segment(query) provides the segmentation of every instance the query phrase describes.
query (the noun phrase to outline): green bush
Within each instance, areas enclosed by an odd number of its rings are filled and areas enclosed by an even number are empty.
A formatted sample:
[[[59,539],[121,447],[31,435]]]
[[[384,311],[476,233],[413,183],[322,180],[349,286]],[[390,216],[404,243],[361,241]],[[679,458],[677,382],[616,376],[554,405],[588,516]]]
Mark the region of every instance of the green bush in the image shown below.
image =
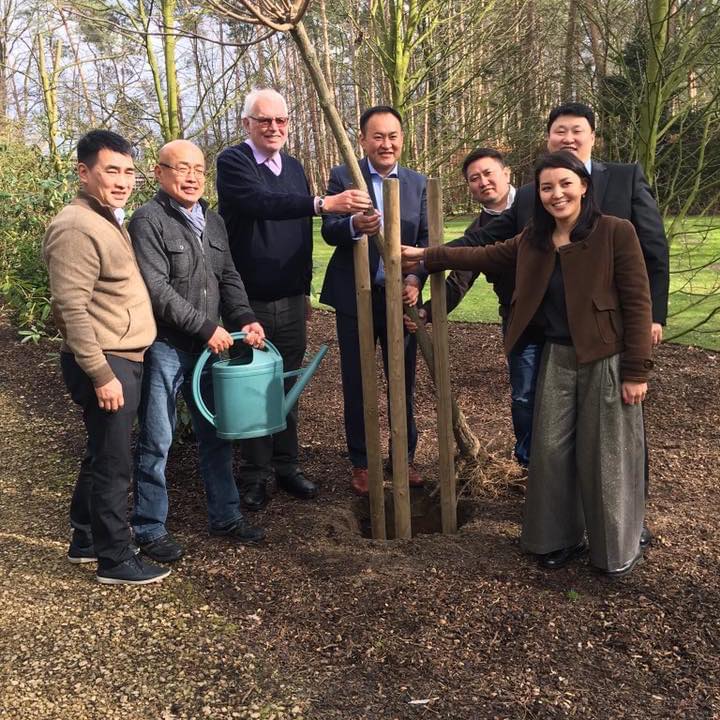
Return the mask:
[[[41,337],[54,333],[50,312],[50,297],[47,274],[42,258],[42,242],[47,226],[52,219],[77,193],[77,184],[74,157],[63,158],[59,172],[37,147],[27,145],[12,134],[11,129],[0,135],[0,270],[0,295],[5,306],[10,309],[14,321],[24,341],[36,341]],[[144,182],[132,198],[133,208],[144,202],[154,193],[154,182]]]
[[[42,239],[48,222],[69,200],[74,193],[72,177],[74,173],[68,165],[59,174],[38,149],[6,137],[0,147],[3,159],[0,167],[0,288],[5,305],[9,307],[25,340],[36,340],[47,332],[50,313],[50,301],[47,277],[41,254]]]

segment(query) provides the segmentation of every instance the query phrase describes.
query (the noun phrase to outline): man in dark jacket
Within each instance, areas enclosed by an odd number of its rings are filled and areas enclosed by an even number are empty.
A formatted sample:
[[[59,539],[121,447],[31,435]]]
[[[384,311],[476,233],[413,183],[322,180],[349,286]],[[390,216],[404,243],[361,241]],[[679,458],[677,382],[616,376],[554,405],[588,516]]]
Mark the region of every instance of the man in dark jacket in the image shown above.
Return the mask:
[[[511,414],[516,441],[514,451],[515,457],[520,466],[527,467],[529,460],[536,377],[544,340],[542,329],[531,324],[507,356],[511,394]],[[481,147],[470,152],[463,161],[462,172],[472,196],[482,207],[481,213],[467,229],[466,233],[475,232],[487,226],[514,204],[516,191],[510,182],[510,169],[506,164],[503,154],[493,148]],[[503,332],[505,336],[515,281],[514,270],[487,276],[498,299]],[[473,285],[480,272],[453,270],[446,280],[447,310],[451,312]],[[423,307],[427,322],[431,322],[431,305],[428,300]]]
[[[314,196],[310,191],[303,167],[298,160],[283,151],[288,135],[289,120],[286,100],[273,89],[254,89],[246,98],[243,110],[243,126],[248,135],[246,141],[223,150],[217,161],[217,184],[220,214],[227,226],[232,256],[245,282],[251,307],[282,357],[285,371],[300,368],[306,349],[306,322],[310,314],[310,287],[312,275],[312,216],[331,212],[361,212],[372,206],[368,194],[358,190],[348,190],[333,197]],[[288,413],[286,429],[272,436],[242,442],[243,466],[242,470],[243,502],[248,510],[261,510],[268,503],[267,485],[274,471],[278,486],[295,497],[308,500],[317,494],[317,487],[299,468],[297,406]],[[286,380],[286,393],[296,379]]]
[[[633,164],[602,162],[591,157],[595,141],[595,116],[593,110],[585,104],[572,102],[555,107],[549,114],[547,125],[547,147],[549,151],[568,150],[580,159],[591,174],[595,201],[602,213],[631,221],[639,238],[649,280],[652,304],[652,324],[650,330],[654,346],[662,340],[662,326],[666,323],[669,285],[669,255],[666,235],[656,201],[639,165]],[[532,216],[535,199],[535,183],[529,183],[519,188],[512,206],[487,226],[466,233],[463,237],[451,242],[450,246],[470,246],[485,245],[506,240],[520,233]],[[648,545],[652,536],[645,527],[640,543]],[[564,557],[558,562],[558,567],[566,561]]]
[[[241,513],[239,496],[232,469],[232,443],[218,438],[214,428],[200,413],[193,399],[191,387],[192,370],[205,345],[218,354],[234,344],[231,336],[220,324],[220,312],[226,323],[247,333],[245,342],[257,348],[263,345],[264,331],[249,306],[245,289],[231,257],[223,220],[202,201],[206,169],[202,151],[191,142],[178,139],[162,147],[154,173],[161,188],[155,197],[135,212],[128,226],[139,266],[149,292],[158,329],[157,339],[146,352],[142,396],[139,412],[140,430],[134,459],[135,499],[132,521],[136,541],[143,553],[160,562],[178,561],[184,550],[165,528],[168,508],[165,468],[176,422],[176,397],[181,389],[188,407],[199,446],[200,471],[206,490],[210,534],[254,544],[264,538],[264,530],[249,525]],[[206,368],[201,384],[206,402],[211,402],[210,374]]]

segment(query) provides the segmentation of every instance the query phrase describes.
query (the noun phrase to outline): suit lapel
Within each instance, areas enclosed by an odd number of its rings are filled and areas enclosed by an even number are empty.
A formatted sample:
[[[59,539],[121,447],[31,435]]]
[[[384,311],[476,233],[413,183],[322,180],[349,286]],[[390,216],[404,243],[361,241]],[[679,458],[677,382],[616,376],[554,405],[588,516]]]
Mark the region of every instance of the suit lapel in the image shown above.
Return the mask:
[[[602,162],[592,159],[591,176],[594,188],[593,190],[595,202],[598,208],[602,208],[604,204],[604,199],[608,183],[608,175],[607,168]]]

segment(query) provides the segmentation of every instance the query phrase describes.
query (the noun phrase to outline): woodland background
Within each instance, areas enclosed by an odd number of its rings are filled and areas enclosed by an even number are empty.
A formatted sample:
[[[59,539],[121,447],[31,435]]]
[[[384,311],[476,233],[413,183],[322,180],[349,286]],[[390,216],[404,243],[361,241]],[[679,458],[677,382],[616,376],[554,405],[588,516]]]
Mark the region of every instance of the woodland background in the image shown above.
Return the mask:
[[[473,212],[459,169],[464,154],[477,145],[491,144],[507,152],[517,185],[530,178],[533,160],[543,148],[547,110],[561,101],[576,99],[592,104],[598,116],[596,156],[610,161],[640,161],[658,197],[670,238],[674,276],[671,314],[688,313],[684,327],[718,339],[720,234],[715,216],[720,206],[720,7],[718,0],[562,0],[374,0],[357,2],[313,0],[304,19],[349,134],[357,149],[358,119],[364,107],[390,102],[405,116],[405,163],[443,181],[446,213]],[[240,113],[245,94],[255,85],[273,85],[288,98],[292,122],[287,149],[302,161],[314,190],[321,193],[338,153],[295,45],[288,36],[236,21],[204,4],[179,0],[0,0],[0,289],[27,338],[37,339],[45,332],[48,311],[46,279],[37,252],[47,220],[74,194],[73,150],[77,139],[90,128],[104,126],[126,135],[137,147],[141,181],[131,204],[136,207],[152,193],[151,168],[160,144],[176,137],[191,138],[206,151],[210,167],[220,149],[243,138]]]

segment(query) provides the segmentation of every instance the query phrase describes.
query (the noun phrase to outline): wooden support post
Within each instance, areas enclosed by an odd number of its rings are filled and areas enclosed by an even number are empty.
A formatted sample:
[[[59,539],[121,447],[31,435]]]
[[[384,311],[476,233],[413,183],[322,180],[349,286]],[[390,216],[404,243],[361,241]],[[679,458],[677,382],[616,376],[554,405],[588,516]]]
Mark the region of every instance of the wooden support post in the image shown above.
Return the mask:
[[[380,443],[376,357],[372,311],[371,285],[368,255],[368,236],[362,236],[354,245],[353,253],[361,369],[366,449],[368,464],[369,492],[371,527],[373,538],[383,540],[387,539],[386,528],[382,459]]]
[[[453,422],[449,366],[448,326],[444,271],[431,274],[432,325],[434,353],[434,374],[437,403],[437,420],[439,452],[439,477],[442,527],[443,533],[455,533],[457,528],[456,479],[454,463]],[[430,247],[442,244],[443,239],[442,191],[439,179],[429,179],[427,184],[429,241]]]
[[[406,412],[404,335],[402,289],[401,252],[401,216],[399,179],[385,179],[383,183],[385,247],[384,261],[385,267],[386,318],[388,353],[388,376],[390,407],[395,533],[397,539],[411,539],[411,516],[409,492],[408,442]]]

